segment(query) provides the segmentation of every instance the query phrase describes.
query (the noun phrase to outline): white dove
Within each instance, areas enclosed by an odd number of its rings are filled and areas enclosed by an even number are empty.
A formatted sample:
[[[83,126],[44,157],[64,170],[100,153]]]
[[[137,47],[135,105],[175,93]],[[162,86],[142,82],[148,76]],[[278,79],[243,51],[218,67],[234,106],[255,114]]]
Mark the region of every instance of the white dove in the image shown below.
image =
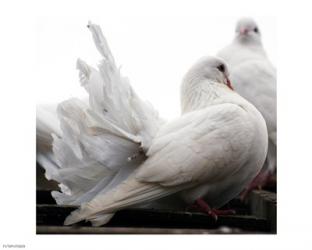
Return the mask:
[[[263,168],[261,172],[249,187],[249,189],[259,185],[263,185],[270,176],[276,169],[276,87],[276,70],[269,60],[262,45],[261,37],[261,33],[259,28],[255,21],[249,18],[241,18],[236,25],[236,32],[235,37],[232,43],[217,54],[228,63],[230,71],[230,78],[236,91],[254,105],[261,113],[266,121],[268,132],[269,140],[267,157]]]
[[[99,72],[79,60],[78,67],[81,71],[81,81],[89,93],[90,107],[75,99],[60,104],[58,111],[63,137],[54,137],[53,149],[59,166],[51,177],[61,183],[62,193],[57,192],[53,193],[58,203],[82,205],[65,219],[64,225],[69,225],[86,219],[97,226],[107,223],[115,212],[124,208],[150,202],[177,193],[188,205],[195,202],[207,213],[216,216],[218,208],[240,193],[245,186],[257,175],[263,165],[267,152],[267,130],[264,119],[255,107],[232,90],[228,77],[228,70],[223,60],[212,57],[205,57],[194,65],[185,76],[182,86],[182,97],[183,115],[178,119],[165,123],[159,119],[153,110],[139,99],[117,69],[112,55],[98,26],[89,24],[96,45],[104,58],[99,68]]]

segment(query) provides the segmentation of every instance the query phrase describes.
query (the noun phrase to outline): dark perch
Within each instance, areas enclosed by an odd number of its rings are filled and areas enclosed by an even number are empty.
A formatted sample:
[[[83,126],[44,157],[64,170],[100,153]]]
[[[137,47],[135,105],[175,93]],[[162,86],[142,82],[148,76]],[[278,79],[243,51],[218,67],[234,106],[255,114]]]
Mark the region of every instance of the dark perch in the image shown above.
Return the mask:
[[[128,209],[117,212],[113,218],[107,225],[100,227],[91,227],[91,223],[82,222],[74,226],[62,226],[67,215],[77,207],[71,206],[62,206],[56,205],[54,200],[51,196],[51,189],[57,189],[57,183],[53,182],[49,182],[44,178],[42,169],[37,165],[37,234],[276,234],[276,193],[271,191],[276,190],[276,186],[270,186],[268,191],[264,190],[259,190],[251,192],[244,203],[238,199],[234,199],[224,206],[224,209],[236,209],[237,215],[230,216],[219,216],[219,220],[215,221],[210,217],[202,213],[186,211],[179,211],[148,209]]]
[[[194,212],[147,209],[128,209],[117,212],[113,219],[105,226],[98,228],[91,227],[90,223],[82,222],[74,226],[63,226],[63,222],[66,216],[77,207],[70,206],[62,206],[56,205],[49,191],[37,191],[37,234],[61,233],[68,234],[93,234],[115,234],[113,233],[128,234],[140,233],[149,234],[165,234],[176,233],[183,234],[222,233],[276,233],[276,205],[275,194],[265,191],[253,191],[249,198],[248,204],[244,204],[236,199],[232,200],[226,207],[235,208],[238,214],[231,216],[220,216],[216,222],[210,217],[200,213]]]

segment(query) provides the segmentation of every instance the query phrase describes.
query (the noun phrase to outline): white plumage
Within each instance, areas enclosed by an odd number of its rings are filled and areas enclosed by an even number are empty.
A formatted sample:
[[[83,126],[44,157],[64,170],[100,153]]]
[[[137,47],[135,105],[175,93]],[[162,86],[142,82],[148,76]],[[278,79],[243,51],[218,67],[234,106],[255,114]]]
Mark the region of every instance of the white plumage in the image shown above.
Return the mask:
[[[96,195],[110,189],[119,183],[131,173],[145,158],[145,152],[159,127],[163,122],[151,105],[141,100],[136,94],[129,84],[127,78],[122,77],[119,70],[116,66],[113,58],[100,29],[97,25],[89,23],[88,27],[92,33],[96,45],[103,58],[98,69],[93,68],[78,58],[77,65],[82,86],[86,89],[89,95],[89,100],[70,99],[58,105],[57,109],[58,121],[54,115],[43,107],[37,108],[37,141],[43,141],[48,143],[53,140],[53,152],[47,150],[42,151],[39,143],[37,159],[45,169],[47,177],[60,183],[61,192],[51,192],[58,204],[69,205],[77,205],[90,200]],[[100,217],[92,221],[95,225],[104,219]]]
[[[263,118],[256,108],[229,88],[227,67],[221,59],[210,57],[204,58],[194,65],[186,75],[182,87],[181,97],[183,109],[183,116],[167,123],[160,119],[152,107],[141,100],[135,93],[126,79],[121,76],[99,27],[90,23],[89,28],[93,35],[95,43],[103,58],[98,71],[79,60],[78,64],[82,83],[89,94],[89,105],[75,98],[59,104],[58,111],[62,132],[61,136],[54,136],[53,149],[58,167],[51,178],[61,183],[62,192],[52,192],[58,204],[70,204],[81,205],[79,209],[71,213],[63,224],[69,225],[82,220],[89,220],[96,226],[107,223],[115,212],[124,208],[147,203],[173,194],[189,204],[200,198],[205,198],[212,207],[220,207],[234,197],[256,176],[263,164],[267,151],[267,129]]]
[[[232,43],[217,54],[228,63],[230,70],[230,78],[234,88],[237,92],[249,101],[254,104],[257,109],[261,112],[267,124],[269,140],[268,153],[264,167],[262,172],[266,175],[274,172],[276,168],[276,118],[276,70],[268,58],[262,45],[260,29],[259,28],[255,21],[249,18],[241,18],[236,25],[236,32],[235,37]]]

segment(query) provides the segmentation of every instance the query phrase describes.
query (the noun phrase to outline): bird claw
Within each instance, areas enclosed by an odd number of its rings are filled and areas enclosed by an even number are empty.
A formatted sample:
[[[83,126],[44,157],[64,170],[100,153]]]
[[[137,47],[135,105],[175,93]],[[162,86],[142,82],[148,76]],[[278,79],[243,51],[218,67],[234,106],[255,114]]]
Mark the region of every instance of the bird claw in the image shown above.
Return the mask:
[[[218,216],[221,215],[232,215],[236,214],[236,211],[232,209],[222,210],[214,209],[209,206],[205,201],[201,199],[197,199],[192,207],[195,206],[201,210],[203,212],[210,216],[216,221],[218,220]]]

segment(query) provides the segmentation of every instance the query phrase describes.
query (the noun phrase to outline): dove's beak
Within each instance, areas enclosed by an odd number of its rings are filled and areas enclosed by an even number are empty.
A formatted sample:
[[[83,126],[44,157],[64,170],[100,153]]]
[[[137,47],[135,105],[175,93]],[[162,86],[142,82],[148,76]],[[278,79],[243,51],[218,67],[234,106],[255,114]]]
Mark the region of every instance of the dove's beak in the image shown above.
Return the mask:
[[[244,35],[248,34],[249,30],[245,28],[241,28],[243,29],[240,29],[240,35]]]
[[[226,79],[226,85],[232,90],[234,90],[230,81],[227,76]]]

